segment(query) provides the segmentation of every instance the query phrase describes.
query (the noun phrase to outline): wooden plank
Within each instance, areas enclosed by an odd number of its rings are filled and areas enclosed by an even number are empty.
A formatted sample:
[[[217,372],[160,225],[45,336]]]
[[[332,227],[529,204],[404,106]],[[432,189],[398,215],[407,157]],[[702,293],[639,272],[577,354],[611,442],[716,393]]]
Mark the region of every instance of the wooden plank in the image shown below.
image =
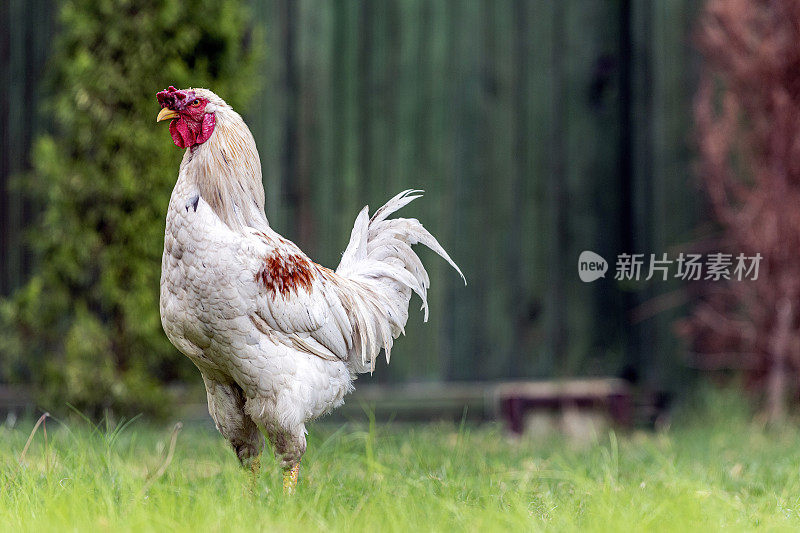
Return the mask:
[[[0,7],[0,88],[0,186],[0,295],[8,294],[25,280],[30,260],[24,244],[24,228],[31,220],[32,214],[23,192],[11,182],[16,178],[21,178],[23,172],[30,170],[30,150],[35,137],[49,128],[52,120],[38,108],[44,97],[43,75],[52,44],[52,32],[56,7],[44,0],[9,0]]]
[[[487,243],[485,219],[487,175],[482,167],[485,145],[481,140],[481,133],[485,127],[481,110],[483,104],[481,66],[485,52],[481,4],[474,2],[463,3],[451,2],[449,21],[451,28],[448,46],[448,88],[451,113],[452,143],[448,151],[454,182],[450,193],[453,197],[453,209],[450,214],[454,223],[453,243],[464,243],[477,238],[483,243]],[[477,374],[483,360],[489,357],[488,333],[492,332],[492,324],[503,318],[487,316],[486,303],[492,281],[485,269],[481,268],[483,251],[481,246],[468,245],[457,255],[461,268],[470,279],[468,287],[454,289],[448,310],[454,325],[452,341],[453,351],[457,358],[452,361],[444,378],[454,380]]]
[[[521,279],[527,290],[519,292],[520,315],[518,319],[523,326],[524,339],[520,346],[524,360],[515,375],[542,376],[550,375],[554,364],[553,345],[555,340],[550,331],[553,322],[551,301],[555,299],[551,292],[549,264],[556,259],[551,254],[550,230],[552,215],[548,200],[553,176],[554,155],[553,122],[557,115],[553,110],[558,105],[555,100],[561,94],[555,92],[553,87],[555,71],[552,66],[556,43],[554,19],[557,3],[542,0],[526,3],[529,27],[524,37],[524,63],[526,70],[527,127],[520,133],[525,139],[524,149],[527,154],[527,166],[521,169],[524,189],[523,209],[524,213],[519,244],[524,273]]]
[[[11,100],[11,2],[3,2],[0,6],[0,295],[6,295],[11,291],[10,272],[11,262],[7,259],[11,244],[11,229],[7,221],[9,206],[9,177],[11,170],[11,128],[9,122],[10,107],[14,104]]]
[[[606,2],[565,2],[564,84],[563,97],[565,167],[564,171],[565,213],[560,271],[564,274],[565,324],[569,331],[567,344],[560,355],[555,375],[585,375],[592,367],[614,369],[613,348],[624,330],[609,323],[620,316],[606,287],[614,287],[613,276],[594,284],[585,284],[576,274],[577,259],[583,250],[592,250],[611,257],[620,251],[604,241],[604,237],[615,224],[621,208],[614,192],[607,184],[616,182],[619,165],[618,137],[619,133],[615,78],[619,45],[619,22],[615,6]],[[586,354],[596,354],[592,362]]]
[[[540,372],[544,375],[554,375],[556,363],[568,349],[566,332],[567,302],[565,288],[565,268],[567,232],[567,193],[565,189],[566,175],[566,146],[565,133],[566,106],[564,93],[565,89],[565,44],[566,22],[565,3],[559,1],[554,7],[551,16],[553,26],[550,62],[550,91],[552,95],[549,122],[549,138],[547,142],[549,151],[549,170],[547,182],[546,202],[547,210],[547,243],[548,255],[545,268],[547,272],[548,284],[546,302],[547,309],[546,346],[541,353]]]
[[[337,211],[336,196],[339,180],[334,167],[335,156],[334,152],[335,140],[339,133],[333,120],[335,104],[332,89],[334,73],[331,58],[334,35],[334,10],[331,4],[311,1],[304,4],[304,10],[307,22],[302,33],[303,49],[301,70],[305,97],[303,105],[303,128],[308,130],[314,141],[310,144],[308,158],[314,161],[309,169],[311,204],[314,223],[314,245],[315,259],[323,264],[334,266],[338,263],[349,236],[338,233],[338,226],[331,223],[330,217]],[[355,219],[355,212],[350,215]]]
[[[653,247],[659,253],[670,252],[694,239],[693,231],[700,216],[699,190],[691,168],[690,132],[692,127],[691,115],[687,112],[692,106],[696,72],[691,39],[693,24],[699,5],[688,0],[670,0],[654,4],[651,14],[653,31],[650,36],[650,54],[652,66],[652,124],[651,137],[653,164],[652,212],[648,214],[648,220],[653,229]],[[652,318],[657,348],[654,352],[654,360],[650,363],[651,373],[648,378],[651,383],[678,382],[686,376],[688,369],[674,364],[676,354],[683,348],[673,332],[673,324],[684,310],[676,308],[665,310]],[[653,298],[681,289],[681,284],[674,279],[667,283],[661,283],[650,293]],[[675,187],[674,183],[683,178],[686,182],[686,187]]]
[[[10,186],[9,181],[27,168],[27,155],[30,145],[30,135],[25,117],[30,110],[30,105],[26,96],[26,92],[30,85],[30,73],[26,68],[28,48],[25,44],[29,18],[24,17],[26,3],[22,0],[9,0],[10,19],[17,22],[9,25],[9,78],[7,122],[8,164],[8,173],[6,179],[6,198],[3,224],[6,235],[6,247],[4,251],[4,261],[6,265],[6,284],[10,289],[19,286],[21,282],[22,254],[22,231],[23,199],[19,191]]]
[[[356,91],[357,75],[356,75],[359,41],[358,30],[359,12],[357,3],[344,0],[337,0],[334,4],[334,35],[331,50],[331,60],[333,64],[333,89],[334,109],[333,122],[336,132],[334,153],[335,157],[334,176],[338,183],[336,196],[339,213],[331,213],[331,220],[336,226],[338,235],[349,236],[354,218],[352,213],[356,213],[360,206],[358,164],[358,104]],[[347,213],[346,217],[340,213]]]
[[[283,83],[285,64],[281,59],[284,54],[282,29],[285,24],[285,13],[279,0],[265,0],[252,3],[256,22],[263,30],[268,52],[263,65],[264,87],[255,97],[245,118],[254,136],[260,154],[266,197],[266,214],[271,225],[278,231],[284,234],[290,233],[281,190],[283,174],[281,152],[283,148],[282,139],[286,111],[286,91]]]

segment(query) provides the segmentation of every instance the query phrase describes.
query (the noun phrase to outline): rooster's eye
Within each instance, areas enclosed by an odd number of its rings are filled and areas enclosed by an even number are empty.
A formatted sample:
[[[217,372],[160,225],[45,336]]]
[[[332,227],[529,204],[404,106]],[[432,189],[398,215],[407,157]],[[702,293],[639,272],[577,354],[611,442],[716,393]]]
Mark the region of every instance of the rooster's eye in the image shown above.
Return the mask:
[[[190,105],[193,107],[198,107],[200,104],[201,103],[199,99],[194,99],[196,100],[192,101]]]

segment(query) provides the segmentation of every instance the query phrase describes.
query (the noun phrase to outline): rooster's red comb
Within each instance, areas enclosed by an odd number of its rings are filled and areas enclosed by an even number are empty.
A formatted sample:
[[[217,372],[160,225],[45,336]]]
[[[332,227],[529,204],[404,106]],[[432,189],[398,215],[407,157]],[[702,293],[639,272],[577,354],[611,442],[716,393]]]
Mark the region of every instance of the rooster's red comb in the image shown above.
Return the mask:
[[[195,96],[194,91],[188,90],[178,90],[173,86],[169,86],[168,88],[157,93],[157,98],[162,108],[167,108],[175,110],[181,110],[194,100]]]

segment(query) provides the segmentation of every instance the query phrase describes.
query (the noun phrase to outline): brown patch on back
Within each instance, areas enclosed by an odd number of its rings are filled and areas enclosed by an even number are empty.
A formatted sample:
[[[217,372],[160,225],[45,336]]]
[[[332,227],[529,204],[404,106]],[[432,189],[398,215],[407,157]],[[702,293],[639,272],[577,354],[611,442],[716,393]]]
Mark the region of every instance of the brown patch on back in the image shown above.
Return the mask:
[[[312,289],[312,284],[315,278],[316,265],[301,255],[293,253],[283,254],[276,250],[264,258],[264,264],[255,275],[255,280],[263,285],[274,296],[280,294],[285,298],[293,291],[297,294],[301,289],[310,293]]]

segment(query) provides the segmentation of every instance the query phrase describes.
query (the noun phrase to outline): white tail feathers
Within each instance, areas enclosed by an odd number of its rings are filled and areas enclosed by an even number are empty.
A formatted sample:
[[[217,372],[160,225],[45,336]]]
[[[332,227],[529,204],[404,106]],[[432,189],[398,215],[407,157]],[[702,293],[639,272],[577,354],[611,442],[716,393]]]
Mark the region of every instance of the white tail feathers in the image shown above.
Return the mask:
[[[427,290],[430,285],[430,279],[421,261],[410,246],[417,244],[424,244],[448,262],[467,283],[464,275],[434,237],[416,219],[386,218],[420,196],[420,190],[406,190],[391,199],[369,218],[367,206],[362,210],[356,219],[348,245],[335,272],[350,282],[340,288],[340,297],[347,301],[355,333],[355,350],[360,353],[360,361],[351,361],[357,372],[373,371],[379,351],[384,348],[388,364],[394,338],[403,333],[408,316],[408,307],[412,291],[419,295],[424,313],[424,321],[428,320]]]

